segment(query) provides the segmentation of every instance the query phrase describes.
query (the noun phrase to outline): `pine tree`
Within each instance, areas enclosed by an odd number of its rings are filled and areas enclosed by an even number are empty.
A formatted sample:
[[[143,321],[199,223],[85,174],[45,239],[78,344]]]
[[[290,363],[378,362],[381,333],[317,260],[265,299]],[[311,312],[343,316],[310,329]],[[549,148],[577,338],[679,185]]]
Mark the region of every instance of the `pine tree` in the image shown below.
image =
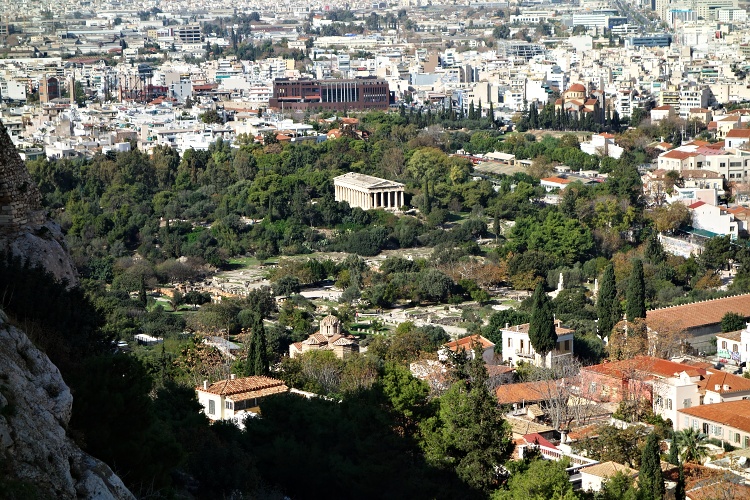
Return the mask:
[[[612,263],[605,269],[599,289],[596,306],[597,310],[598,320],[597,326],[599,334],[602,338],[607,338],[616,324],[619,320],[619,304],[617,304],[617,293],[615,281],[614,269]]]
[[[627,302],[626,311],[628,321],[633,321],[638,318],[646,318],[645,295],[645,282],[644,278],[643,263],[639,258],[633,261],[633,268],[629,279],[626,297]]]
[[[670,449],[669,451],[668,462],[673,465],[679,465],[679,453],[676,436],[675,431],[672,432]]]
[[[655,433],[651,433],[648,437],[642,453],[641,465],[638,478],[643,500],[662,500],[665,492],[665,487],[660,464],[659,440]]]
[[[529,326],[529,336],[530,342],[535,351],[543,358],[554,349],[557,343],[557,338],[553,314],[552,304],[548,296],[544,291],[543,285],[539,283],[536,288],[532,300],[532,313]]]
[[[685,481],[684,472],[684,468],[681,463],[679,466],[679,474],[675,489],[675,500],[686,500]]]

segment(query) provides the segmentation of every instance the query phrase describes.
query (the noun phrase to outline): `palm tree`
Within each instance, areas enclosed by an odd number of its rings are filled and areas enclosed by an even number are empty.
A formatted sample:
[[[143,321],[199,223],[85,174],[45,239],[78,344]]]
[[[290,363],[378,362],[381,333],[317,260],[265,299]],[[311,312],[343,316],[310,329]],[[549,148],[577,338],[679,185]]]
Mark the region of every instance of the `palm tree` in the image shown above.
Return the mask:
[[[681,461],[682,463],[691,462],[701,463],[708,455],[708,448],[706,444],[708,436],[692,428],[688,428],[675,433],[675,440],[679,448]]]

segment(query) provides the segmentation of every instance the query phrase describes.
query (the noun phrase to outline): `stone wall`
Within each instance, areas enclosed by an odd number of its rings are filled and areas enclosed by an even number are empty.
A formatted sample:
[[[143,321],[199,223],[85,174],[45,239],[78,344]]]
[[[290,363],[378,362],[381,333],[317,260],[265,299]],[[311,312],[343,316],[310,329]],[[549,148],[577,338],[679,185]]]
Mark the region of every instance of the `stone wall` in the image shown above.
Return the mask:
[[[41,203],[41,195],[12,142],[5,126],[0,122],[0,233],[13,232],[26,225],[42,225],[45,221],[45,215]]]

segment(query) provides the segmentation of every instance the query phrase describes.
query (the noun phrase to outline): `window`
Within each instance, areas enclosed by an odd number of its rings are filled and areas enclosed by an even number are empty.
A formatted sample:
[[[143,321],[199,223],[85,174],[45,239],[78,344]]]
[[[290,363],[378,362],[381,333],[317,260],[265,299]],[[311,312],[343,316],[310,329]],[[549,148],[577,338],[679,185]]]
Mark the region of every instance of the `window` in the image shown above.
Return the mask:
[[[667,399],[667,408],[668,410],[672,410],[672,402],[671,398],[669,399]]]
[[[741,442],[741,438],[739,433],[735,433],[734,436],[734,442],[738,444]]]
[[[750,436],[745,436],[744,439],[744,447],[746,448],[750,447]]]
[[[522,339],[520,339],[520,350],[523,351],[524,347],[524,340]]]
[[[685,416],[684,419],[684,426],[687,427],[689,426],[690,422],[690,418],[687,416]]]
[[[723,428],[720,426],[715,426],[715,435],[718,436],[722,436],[723,434]]]
[[[208,410],[208,414],[213,415],[215,414],[215,401],[213,400],[209,400]]]
[[[683,400],[683,408],[690,408],[692,405],[692,401],[690,398]]]
[[[508,338],[508,347],[511,348],[512,346],[512,339],[510,338]]]
[[[732,347],[732,352],[737,352],[739,351],[738,346],[737,344],[733,344]]]
[[[726,350],[727,348],[727,343],[726,341],[722,341],[722,349]]]
[[[663,408],[663,400],[661,396],[657,396],[655,403],[655,405],[661,408],[662,406]]]
[[[714,427],[712,424],[710,425],[707,423],[703,423],[702,428],[702,432],[707,435],[709,435],[713,433],[714,431]]]
[[[564,351],[566,351],[566,352],[570,350],[570,340],[565,340],[564,343]]]
[[[225,409],[229,410],[233,410],[233,402],[228,400],[225,403]]]

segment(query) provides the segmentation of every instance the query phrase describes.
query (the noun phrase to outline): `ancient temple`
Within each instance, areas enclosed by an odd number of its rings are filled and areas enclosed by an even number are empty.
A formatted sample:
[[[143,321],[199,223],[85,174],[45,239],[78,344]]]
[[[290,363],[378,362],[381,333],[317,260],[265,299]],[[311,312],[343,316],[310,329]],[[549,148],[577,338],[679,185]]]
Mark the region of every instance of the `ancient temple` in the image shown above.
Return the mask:
[[[404,184],[354,172],[350,172],[334,178],[335,200],[340,202],[345,201],[352,207],[358,207],[364,210],[375,209],[400,210],[404,203]]]

